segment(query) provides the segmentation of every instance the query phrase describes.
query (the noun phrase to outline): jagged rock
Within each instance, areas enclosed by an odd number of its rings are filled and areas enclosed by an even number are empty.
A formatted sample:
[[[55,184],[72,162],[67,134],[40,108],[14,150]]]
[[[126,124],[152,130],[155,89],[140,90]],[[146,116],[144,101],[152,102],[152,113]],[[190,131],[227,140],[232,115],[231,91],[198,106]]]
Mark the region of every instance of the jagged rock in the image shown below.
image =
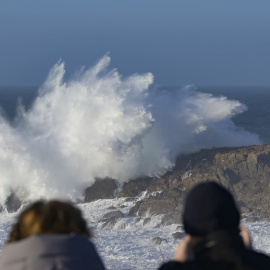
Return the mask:
[[[192,168],[192,176],[183,180],[183,184],[186,189],[190,189],[194,185],[202,181],[213,180],[218,182],[229,189],[233,194],[240,205],[241,210],[246,212],[253,210],[253,215],[266,218],[270,216],[269,202],[270,196],[269,198],[270,187],[268,183],[270,178],[270,145],[261,145],[259,146],[255,146],[231,148],[219,148],[207,150],[203,150],[198,153],[179,157],[175,170],[183,175],[188,169]],[[188,168],[185,167],[188,162],[190,164]]]
[[[141,217],[137,217],[135,220],[136,223],[140,222],[142,219]]]
[[[125,217],[124,216],[124,215],[121,211],[117,210],[118,211],[114,211],[107,213],[104,215],[103,216],[101,220],[112,219],[116,219]]]
[[[162,178],[157,178],[153,179],[150,183],[148,188],[149,192],[159,191],[163,191],[166,187],[166,181]]]
[[[132,180],[124,184],[121,191],[118,193],[118,197],[133,197],[138,196],[148,188],[149,184],[149,182],[153,179],[149,177],[141,177],[141,178],[134,180]]]
[[[141,201],[139,201],[130,210],[129,215],[135,215],[144,216],[148,213],[159,214],[164,214],[163,220],[160,224],[180,223],[183,210],[184,199],[189,190],[195,185],[201,182],[210,181],[215,181],[228,188],[234,196],[240,208],[243,213],[248,213],[253,217],[270,219],[270,145],[256,145],[258,146],[238,147],[230,147],[207,149],[192,154],[180,156],[176,161],[176,165],[172,171],[167,173],[160,178],[153,178],[145,177],[125,183],[117,197],[134,197],[139,196],[142,192],[147,191],[148,196]],[[106,185],[97,181],[95,185],[102,185],[97,189],[100,193],[93,192],[94,196],[88,196],[88,199],[111,198],[113,193],[109,191],[109,196],[106,195]],[[162,191],[158,196],[150,196],[151,192]],[[116,189],[116,183],[111,189]]]
[[[166,243],[167,243],[167,240],[159,237],[156,237],[152,239],[152,242],[157,245],[161,245],[163,242]]]
[[[119,220],[124,218],[124,214],[120,211],[117,210],[117,211],[110,212],[104,215],[103,216],[99,222],[99,223],[103,224],[100,226],[105,229],[112,229],[116,224]],[[126,226],[125,222],[123,221],[118,228],[119,229],[124,229]]]
[[[254,222],[258,221],[258,218],[256,217],[252,217],[248,218],[245,218],[245,221],[248,222]]]
[[[185,234],[184,232],[176,232],[172,234],[172,238],[175,240],[179,240],[183,238],[184,238]]]
[[[170,225],[175,223],[177,222],[174,222],[173,214],[171,213],[168,214],[163,216],[162,220],[161,221],[160,226],[165,226]]]
[[[143,222],[143,226],[144,226],[150,223],[151,222],[151,218],[147,217],[149,218],[145,218]]]
[[[94,200],[103,199],[111,199],[115,197],[115,191],[116,191],[118,187],[115,180],[108,178],[104,179],[97,179],[95,183],[90,187],[88,187],[85,191],[85,197],[84,201],[87,202],[96,201]]]
[[[230,169],[226,169],[224,172],[224,174],[226,178],[227,179],[228,179],[230,185],[234,184],[238,184],[239,183],[241,179],[239,175],[237,175],[234,171]]]
[[[133,215],[136,214],[139,216],[147,216],[147,213],[152,212],[150,213],[159,214],[165,214],[173,212],[177,205],[177,200],[171,197],[167,197],[159,198],[161,197],[155,198],[156,197],[152,198],[146,199],[142,201],[138,201],[133,208],[130,209],[129,214]]]

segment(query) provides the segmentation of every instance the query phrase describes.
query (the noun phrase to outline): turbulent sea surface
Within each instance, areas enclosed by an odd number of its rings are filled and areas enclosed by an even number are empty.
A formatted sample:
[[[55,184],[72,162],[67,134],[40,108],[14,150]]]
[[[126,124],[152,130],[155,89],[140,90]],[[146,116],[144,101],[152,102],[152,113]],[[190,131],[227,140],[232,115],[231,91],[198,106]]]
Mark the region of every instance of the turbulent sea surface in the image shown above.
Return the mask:
[[[89,203],[81,204],[78,206],[81,208],[88,223],[94,230],[95,236],[93,240],[102,258],[106,265],[107,269],[121,270],[134,269],[144,269],[155,270],[164,261],[172,259],[179,240],[173,240],[172,233],[183,231],[181,225],[177,224],[168,226],[158,227],[157,226],[161,220],[162,216],[152,216],[151,222],[143,226],[144,221],[147,217],[143,218],[139,222],[133,217],[128,216],[129,209],[135,204],[136,200],[141,200],[147,194],[143,194],[142,196],[134,201],[128,201],[124,198],[119,199],[101,200]],[[270,255],[270,223],[263,220],[259,220],[254,222],[248,223],[242,222],[251,232],[254,248]],[[124,213],[125,218],[119,220],[113,227],[102,228],[102,222],[98,222],[103,215],[111,211],[112,207],[115,211],[118,209]],[[0,250],[5,242],[10,225],[13,221],[16,213],[11,214],[3,213],[0,219]],[[156,244],[153,240],[158,237],[161,239],[161,244]]]
[[[154,176],[161,175],[172,168],[177,155],[196,151],[203,148],[250,145],[270,142],[270,88],[255,87],[251,88],[213,88],[189,86],[181,87],[153,87],[154,76],[150,73],[141,75],[135,74],[124,79],[115,69],[109,69],[110,57],[105,55],[94,67],[84,70],[69,80],[64,79],[65,70],[63,62],[57,63],[49,73],[48,78],[41,87],[0,87],[0,204],[4,205],[5,200],[13,191],[25,202],[40,198],[63,197],[76,201],[82,198],[82,190],[95,181],[95,177],[111,177],[119,180],[119,184],[143,175]],[[80,205],[90,226],[94,227],[96,244],[105,262],[108,269],[155,269],[162,261],[172,258],[177,242],[172,237],[172,233],[183,230],[178,224],[156,228],[161,216],[152,217],[151,222],[143,226],[143,220],[138,221],[127,215],[129,208],[148,194],[131,201],[124,199],[102,200]],[[270,225],[264,219],[246,225],[251,229],[255,247],[270,254]],[[112,207],[120,210],[127,216],[111,227],[104,228],[99,220]],[[4,242],[11,224],[17,214],[3,212],[0,216],[0,249]],[[159,246],[152,241],[156,237],[160,237],[162,241]]]

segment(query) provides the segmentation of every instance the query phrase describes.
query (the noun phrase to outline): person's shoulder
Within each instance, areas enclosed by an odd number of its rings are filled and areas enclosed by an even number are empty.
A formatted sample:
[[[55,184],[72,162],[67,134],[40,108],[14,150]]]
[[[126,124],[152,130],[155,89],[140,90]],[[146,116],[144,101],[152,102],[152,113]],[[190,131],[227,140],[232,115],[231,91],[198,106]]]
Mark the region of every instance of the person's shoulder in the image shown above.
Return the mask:
[[[250,251],[245,254],[245,260],[247,264],[248,264],[251,269],[259,269],[257,270],[264,269],[270,269],[270,257],[262,253],[254,251]]]
[[[158,270],[199,270],[199,269],[194,262],[190,262],[182,263],[174,261],[170,261],[168,262],[163,264]]]

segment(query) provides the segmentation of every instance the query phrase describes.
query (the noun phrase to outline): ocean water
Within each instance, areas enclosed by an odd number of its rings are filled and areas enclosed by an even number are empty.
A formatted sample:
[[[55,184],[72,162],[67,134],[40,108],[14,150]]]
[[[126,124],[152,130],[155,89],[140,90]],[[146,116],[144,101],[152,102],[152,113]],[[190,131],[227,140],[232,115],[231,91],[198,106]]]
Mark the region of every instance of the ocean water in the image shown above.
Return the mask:
[[[241,127],[251,132],[258,134],[264,144],[270,144],[270,87],[214,87],[199,87],[198,90],[205,92],[211,93],[215,95],[223,95],[231,99],[237,100],[246,105],[247,105],[247,111],[232,118],[232,119],[236,126]]]
[[[77,202],[82,198],[83,190],[94,182],[96,177],[111,177],[118,180],[119,185],[142,175],[159,176],[172,168],[177,155],[197,151],[203,148],[252,145],[270,142],[269,116],[270,88],[225,88],[221,87],[211,88],[191,86],[179,87],[153,87],[154,77],[151,73],[143,74],[134,74],[124,79],[115,68],[110,68],[110,57],[106,55],[95,66],[83,70],[72,78],[65,80],[65,67],[63,62],[59,62],[51,69],[45,82],[39,87],[0,87],[0,204],[4,205],[7,198],[13,192],[25,202],[41,198],[67,198]],[[152,217],[152,223],[146,226],[127,215],[129,209],[139,198],[132,202],[127,202],[120,199],[99,201],[81,205],[89,224],[96,230],[96,243],[109,269],[155,269],[162,260],[171,258],[176,244],[170,235],[177,230],[177,225],[169,227],[155,228],[161,217]],[[269,224],[263,219],[248,225],[252,232],[256,248],[270,254]],[[108,212],[111,206],[122,209],[127,218],[111,228],[104,229],[98,221],[102,214]],[[0,248],[4,242],[11,224],[18,213],[2,213],[0,221]],[[151,239],[157,236],[164,238],[163,246],[156,246]]]
[[[264,144],[270,144],[270,87],[224,87],[220,86],[212,87],[199,87],[195,87],[198,92],[210,93],[216,96],[224,96],[230,99],[239,101],[247,106],[247,110],[239,115],[232,117],[232,121],[236,124],[235,125],[258,135]],[[21,87],[15,86],[17,87],[7,86],[9,87],[0,86],[0,107],[2,113],[8,121],[12,122],[16,116],[18,111],[18,107],[21,103],[28,111],[30,108],[34,101],[38,97],[39,87],[37,86]],[[182,87],[167,87],[165,86],[160,89],[170,91],[174,91]]]
[[[107,269],[116,270],[131,270],[135,269],[142,270],[146,269],[155,270],[165,261],[171,260],[177,247],[179,240],[174,240],[172,234],[176,232],[183,232],[182,228],[179,224],[175,224],[168,226],[158,226],[162,218],[161,215],[145,216],[139,220],[135,217],[130,217],[128,214],[130,208],[135,205],[137,200],[142,200],[147,194],[146,193],[132,201],[125,198],[101,200],[93,202],[78,205],[81,209],[88,224],[92,229],[94,233],[93,240],[105,264]],[[241,224],[248,228],[252,235],[253,248],[259,251],[270,255],[270,223],[258,218],[258,221],[247,223],[243,220]],[[11,225],[16,217],[17,213],[2,213],[0,220],[0,256],[1,254],[1,249],[5,242]],[[121,211],[125,217],[119,220],[115,225],[104,228],[103,224],[100,220],[104,214],[110,212],[112,208]],[[154,239],[158,237],[162,240],[161,244],[155,244]],[[143,224],[149,216],[152,220],[144,226]]]
[[[38,87],[17,87],[7,86],[9,87],[0,86],[0,104],[1,112],[5,117],[8,121],[12,122],[16,116],[18,109],[19,104],[23,104],[23,107],[24,105],[26,109],[29,109],[33,103],[33,102],[37,96],[38,92]]]

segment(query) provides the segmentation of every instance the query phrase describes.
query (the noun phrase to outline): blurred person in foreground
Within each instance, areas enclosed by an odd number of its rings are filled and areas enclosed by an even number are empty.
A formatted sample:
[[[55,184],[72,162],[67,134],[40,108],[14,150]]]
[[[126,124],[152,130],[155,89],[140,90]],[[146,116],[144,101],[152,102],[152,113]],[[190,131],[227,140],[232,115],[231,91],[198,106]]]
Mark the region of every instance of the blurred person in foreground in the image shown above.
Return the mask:
[[[158,270],[174,270],[187,269],[202,270],[206,269],[225,270],[255,270],[270,269],[270,257],[252,250],[250,234],[247,229],[239,225],[240,221],[240,215],[232,196],[226,189],[214,182],[205,182],[194,187],[188,195],[185,204],[183,215],[183,221],[184,229],[187,234],[178,247],[173,260],[162,265]]]
[[[42,201],[38,201],[32,204],[22,211],[12,229],[9,236],[9,240],[2,249],[0,260],[0,270],[16,270],[20,269],[29,270],[37,270],[41,269],[52,270],[64,269],[69,270],[80,270],[85,269],[106,270],[93,244],[89,239],[91,236],[91,232],[87,227],[86,221],[83,218],[80,210],[71,203],[61,201],[53,200],[48,202]]]

